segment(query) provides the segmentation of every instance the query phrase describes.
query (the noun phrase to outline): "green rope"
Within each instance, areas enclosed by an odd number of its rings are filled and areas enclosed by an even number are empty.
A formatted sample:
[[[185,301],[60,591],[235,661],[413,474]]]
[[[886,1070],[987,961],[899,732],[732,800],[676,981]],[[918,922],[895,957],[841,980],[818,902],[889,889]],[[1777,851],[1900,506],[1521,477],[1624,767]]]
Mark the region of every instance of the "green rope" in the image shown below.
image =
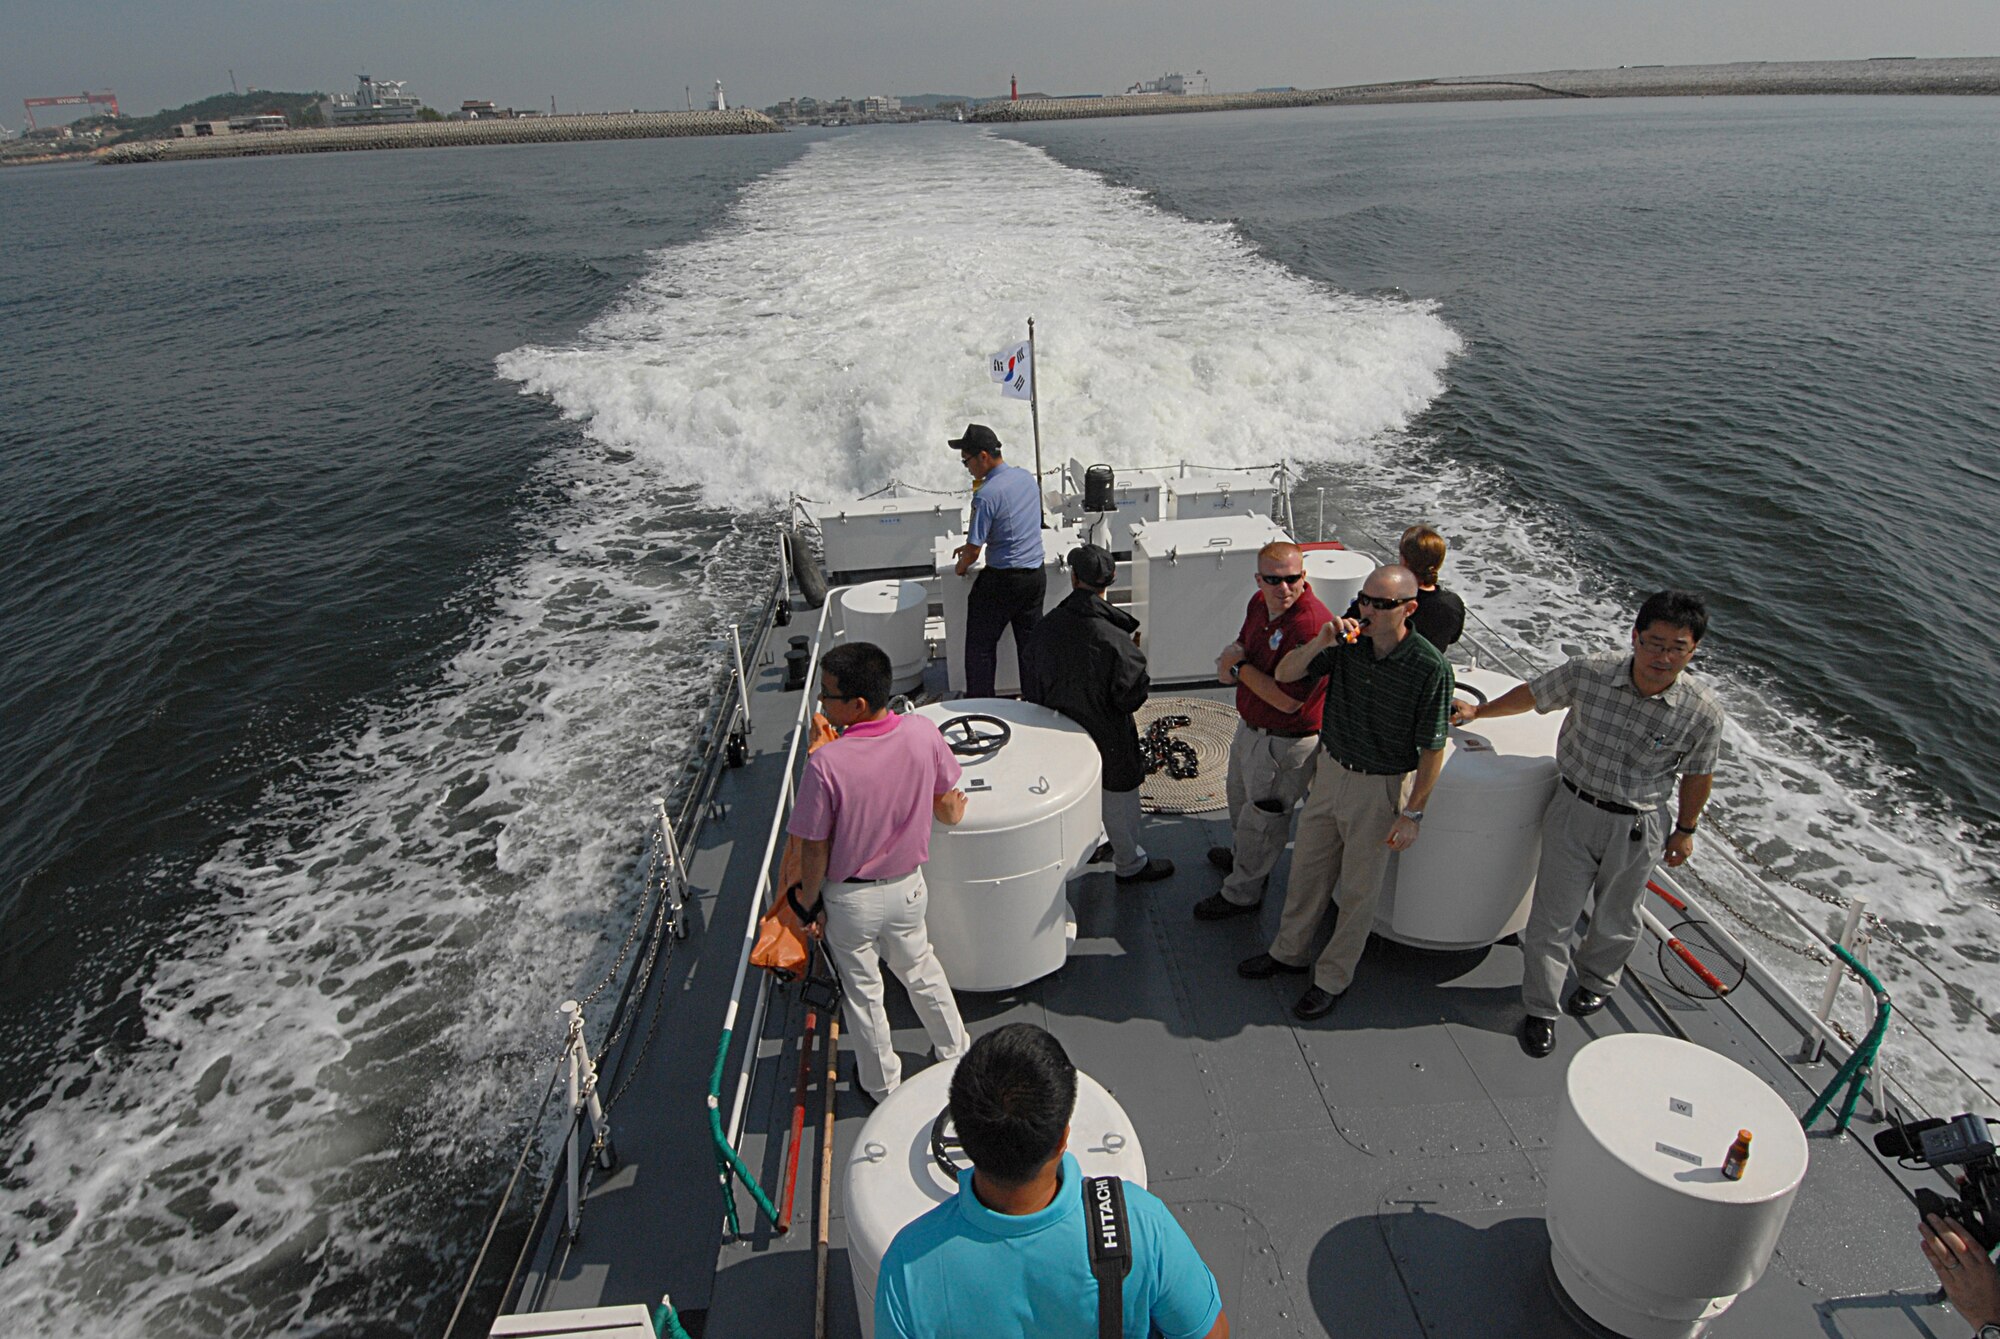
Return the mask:
[[[662,1339],[690,1339],[688,1333],[682,1326],[670,1299],[663,1298],[661,1303],[654,1309],[653,1322],[655,1334]]]
[[[1861,1091],[1873,1071],[1893,1011],[1888,995],[1878,978],[1845,947],[1835,944],[1831,949],[1840,959],[1861,976],[1874,993],[1877,1006],[1874,1024],[1862,1042],[1855,1047],[1829,1083],[1801,1118],[1802,1126],[1808,1130],[1830,1105],[1836,1092],[1845,1085],[1845,1092],[1836,1120],[1835,1133],[1843,1133],[1847,1130]]]
[[[733,1173],[750,1192],[758,1208],[775,1227],[778,1214],[775,1207],[742,1159],[730,1145],[722,1129],[719,1102],[723,1072],[733,1032],[726,1028],[721,1035],[707,1096],[708,1116],[716,1157],[719,1182],[724,1199],[731,1236],[741,1235],[735,1197],[729,1186],[729,1176]]]

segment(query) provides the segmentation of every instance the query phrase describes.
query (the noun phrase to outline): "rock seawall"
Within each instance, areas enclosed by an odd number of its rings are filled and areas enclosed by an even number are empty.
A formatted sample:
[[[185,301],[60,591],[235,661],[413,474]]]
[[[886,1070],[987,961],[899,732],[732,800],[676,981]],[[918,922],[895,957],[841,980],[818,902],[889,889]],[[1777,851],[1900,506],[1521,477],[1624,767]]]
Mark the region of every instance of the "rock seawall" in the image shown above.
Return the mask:
[[[1831,94],[1929,94],[2000,95],[2000,57],[1804,62],[1746,62],[1721,65],[1658,66],[1599,70],[1566,70],[1490,76],[1467,76],[1302,90],[1186,96],[1158,95],[1022,100],[984,104],[970,115],[973,122],[1011,122],[1273,108],[1430,102],[1627,97]]]
[[[431,122],[242,134],[188,139],[154,140],[117,145],[98,154],[98,161],[112,165],[214,158],[408,148],[423,148],[781,132],[781,127],[760,112],[745,110],[684,112],[594,114],[495,120]]]

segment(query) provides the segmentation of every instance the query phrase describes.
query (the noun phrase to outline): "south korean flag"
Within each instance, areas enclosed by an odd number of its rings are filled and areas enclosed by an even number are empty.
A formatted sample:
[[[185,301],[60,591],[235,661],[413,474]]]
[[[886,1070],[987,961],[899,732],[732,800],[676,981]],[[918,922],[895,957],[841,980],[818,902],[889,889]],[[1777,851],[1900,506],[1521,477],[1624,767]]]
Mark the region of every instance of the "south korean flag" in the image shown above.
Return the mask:
[[[1005,397],[1023,400],[1031,399],[1033,395],[1031,345],[1024,342],[994,355],[991,360],[990,371],[991,379],[1002,384],[1002,392]]]

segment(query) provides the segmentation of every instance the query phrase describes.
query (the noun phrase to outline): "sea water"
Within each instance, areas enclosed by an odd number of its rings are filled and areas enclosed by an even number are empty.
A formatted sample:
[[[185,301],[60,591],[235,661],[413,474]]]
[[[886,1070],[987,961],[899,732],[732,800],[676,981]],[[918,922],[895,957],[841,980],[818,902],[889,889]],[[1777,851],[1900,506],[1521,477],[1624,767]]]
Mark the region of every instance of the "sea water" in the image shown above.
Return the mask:
[[[1036,317],[1044,435],[1053,459],[1296,465],[1302,527],[1328,513],[1354,539],[1428,519],[1454,544],[1445,579],[1526,662],[1622,641],[1634,596],[1668,582],[1708,592],[1717,621],[1699,660],[1733,714],[1709,843],[1697,856],[1759,950],[1802,983],[1814,969],[1769,941],[1799,936],[1720,857],[1763,865],[1820,925],[1857,891],[1931,961],[1897,981],[1899,1007],[1991,1087],[1987,968],[1996,954],[1993,660],[1996,385],[1995,108],[1972,100],[1799,100],[1346,110],[1079,123],[994,133],[967,127],[11,173],[1,176],[0,329],[10,362],[0,384],[0,916],[0,1304],[15,1331],[204,1334],[436,1332],[483,1227],[558,1034],[553,1005],[601,974],[625,933],[649,798],[671,784],[732,621],[752,609],[783,500],[962,479],[944,439],[978,418],[1027,448],[1026,406],[997,399],[985,362]],[[1909,1082],[1940,1108],[1978,1099],[1936,1051],[1893,1040]]]

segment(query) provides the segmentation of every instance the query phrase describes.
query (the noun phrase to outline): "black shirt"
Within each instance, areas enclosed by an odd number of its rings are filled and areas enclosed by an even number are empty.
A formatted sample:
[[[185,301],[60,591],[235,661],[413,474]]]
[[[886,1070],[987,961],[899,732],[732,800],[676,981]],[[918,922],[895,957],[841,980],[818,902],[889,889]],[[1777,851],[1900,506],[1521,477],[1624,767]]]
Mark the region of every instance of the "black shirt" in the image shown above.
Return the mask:
[[[1410,619],[1409,626],[1440,650],[1445,650],[1461,638],[1465,620],[1465,607],[1461,597],[1440,586],[1427,590],[1420,590],[1416,598],[1417,607]],[[1361,616],[1358,601],[1351,601],[1344,617],[1352,619]]]

